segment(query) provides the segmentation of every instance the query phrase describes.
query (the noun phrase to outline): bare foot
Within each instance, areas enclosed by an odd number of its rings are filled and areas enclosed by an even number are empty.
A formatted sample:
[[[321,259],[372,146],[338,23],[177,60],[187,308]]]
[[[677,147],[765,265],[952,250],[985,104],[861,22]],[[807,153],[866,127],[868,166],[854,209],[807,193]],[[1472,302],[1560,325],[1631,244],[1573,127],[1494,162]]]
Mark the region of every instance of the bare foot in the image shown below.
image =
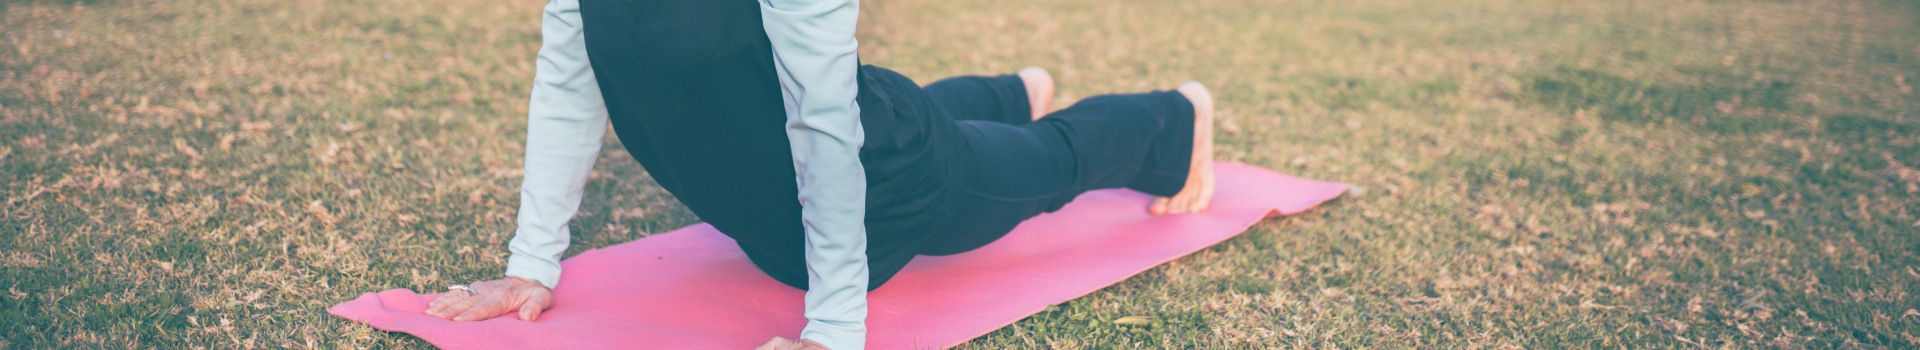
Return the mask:
[[[1209,90],[1200,83],[1189,81],[1178,87],[1177,91],[1186,97],[1194,107],[1194,121],[1193,154],[1191,158],[1190,173],[1182,190],[1172,197],[1155,197],[1149,209],[1150,213],[1155,215],[1192,213],[1206,210],[1215,191],[1215,180],[1213,168],[1213,137],[1212,122],[1214,110],[1213,99]]]
[[[1052,78],[1046,70],[1038,67],[1028,67],[1020,70],[1017,74],[1023,81],[1028,95],[1032,120],[1041,119],[1050,109],[1055,90],[1055,86]]]

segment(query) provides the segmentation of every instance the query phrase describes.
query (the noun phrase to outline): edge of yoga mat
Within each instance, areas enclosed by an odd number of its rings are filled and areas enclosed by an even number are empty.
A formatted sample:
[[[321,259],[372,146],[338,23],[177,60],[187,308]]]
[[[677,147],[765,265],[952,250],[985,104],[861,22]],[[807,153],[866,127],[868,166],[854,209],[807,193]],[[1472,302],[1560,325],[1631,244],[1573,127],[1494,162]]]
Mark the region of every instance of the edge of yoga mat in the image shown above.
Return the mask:
[[[1298,182],[1311,183],[1319,186],[1303,186],[1313,190],[1296,199],[1311,200],[1298,202],[1293,205],[1278,204],[1269,206],[1262,215],[1244,220],[1244,224],[1239,224],[1232,234],[1224,235],[1180,254],[1166,257],[1151,264],[1142,266],[1121,278],[1097,287],[1036,307],[1022,316],[1010,319],[990,328],[986,328],[964,338],[941,345],[939,349],[946,349],[991,333],[1045,310],[1048,306],[1056,305],[1077,299],[1093,293],[1158,266],[1187,256],[1237,236],[1265,219],[1300,213],[1336,198],[1351,188],[1350,184],[1309,180],[1278,173],[1268,169],[1237,163],[1222,161],[1215,161],[1216,173],[1225,173],[1228,167],[1238,171],[1249,171],[1258,176],[1271,176],[1279,178],[1279,182]],[[1150,200],[1151,196],[1127,190],[1106,190],[1111,193],[1102,193],[1094,195],[1112,195]],[[1229,210],[1243,210],[1251,208],[1221,208]]]
[[[987,334],[1044,310],[1046,306],[1080,298],[1154,267],[1230,239],[1268,217],[1297,213],[1337,197],[1351,186],[1344,184],[1306,180],[1243,164],[1216,162],[1217,172],[1222,180],[1212,211],[1188,216],[1151,218],[1112,210],[1143,210],[1147,195],[1127,190],[1090,191],[1060,211],[1042,216],[1059,218],[1029,220],[1042,228],[1016,229],[1016,232],[1065,229],[1070,234],[1097,235],[1106,233],[1073,232],[1075,222],[1060,222],[1069,219],[1110,219],[1107,225],[1126,225],[1127,231],[1153,231],[1148,226],[1171,228],[1175,233],[1122,232],[1121,239],[1145,234],[1187,235],[1165,246],[1133,249],[1115,254],[1133,254],[1123,264],[1075,272],[1096,274],[1095,279],[1071,275],[1023,276],[1015,272],[977,272],[994,268],[995,257],[1031,257],[1032,251],[1021,244],[1032,244],[1032,236],[1015,234],[975,251],[947,257],[918,257],[892,282],[869,295],[871,324],[877,319],[900,319],[895,325],[870,326],[868,348],[950,347]],[[792,323],[790,334],[755,334],[759,338],[708,342],[632,344],[633,339],[647,337],[618,334],[635,327],[684,328],[690,334],[712,335],[701,322],[631,322],[636,319],[613,319],[609,323],[595,322],[606,315],[590,315],[605,310],[556,307],[541,316],[541,322],[528,323],[506,318],[459,324],[418,314],[427,301],[439,294],[420,295],[401,288],[371,293],[329,308],[328,313],[383,330],[411,333],[441,348],[525,348],[661,347],[661,348],[713,347],[720,343],[750,343],[749,348],[774,335],[796,336],[805,319],[799,316],[800,293],[759,274],[742,256],[730,256],[709,248],[723,245],[731,255],[739,255],[732,242],[702,223],[627,243],[586,251],[562,263],[569,266],[556,295],[606,296],[607,294],[567,286],[600,284],[600,289],[635,285],[632,275],[603,266],[612,262],[651,264],[653,259],[634,260],[632,255],[651,255],[655,253],[712,253],[711,256],[686,256],[677,268],[762,277],[709,279],[699,282],[747,289],[747,292],[716,291],[717,293],[746,295],[752,299],[735,301],[748,304],[737,308],[763,313],[743,317],[781,319],[780,330]],[[1053,286],[1038,287],[1037,296],[1016,296],[1018,304],[995,308],[993,304],[968,309],[989,309],[959,320],[928,322],[921,319],[940,318],[946,315],[907,318],[898,314],[913,309],[952,309],[951,304],[929,307],[943,297],[955,299],[957,295],[941,295],[940,283],[910,272],[958,269],[971,277],[989,282],[1047,279]],[[721,310],[704,321],[742,321],[740,310]],[[1060,255],[1086,254],[1081,247],[1042,247],[1066,251]],[[628,266],[628,269],[661,272],[662,266]],[[766,323],[736,324],[743,328],[766,328]],[[916,286],[901,285],[902,280],[934,283]],[[576,260],[596,262],[596,266],[575,266]],[[1005,292],[972,286],[971,292]],[[986,293],[963,295],[977,300]],[[768,312],[768,302],[782,307]],[[647,330],[664,333],[683,329]],[[711,264],[718,259],[735,263]],[[706,315],[675,317],[699,319]]]

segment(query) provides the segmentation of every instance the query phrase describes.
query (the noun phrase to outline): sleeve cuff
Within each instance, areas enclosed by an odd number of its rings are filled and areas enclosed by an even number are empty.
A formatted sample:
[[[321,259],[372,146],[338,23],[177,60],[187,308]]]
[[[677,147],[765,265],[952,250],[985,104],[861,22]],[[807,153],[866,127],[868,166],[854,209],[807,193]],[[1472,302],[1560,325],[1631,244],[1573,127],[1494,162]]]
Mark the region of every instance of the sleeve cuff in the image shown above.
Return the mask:
[[[556,288],[561,269],[557,264],[516,254],[510,257],[505,275],[523,278],[536,281],[551,289]]]
[[[850,325],[827,321],[815,320],[810,320],[801,333],[801,339],[814,341],[832,350],[864,350],[866,330],[863,323],[857,322]]]

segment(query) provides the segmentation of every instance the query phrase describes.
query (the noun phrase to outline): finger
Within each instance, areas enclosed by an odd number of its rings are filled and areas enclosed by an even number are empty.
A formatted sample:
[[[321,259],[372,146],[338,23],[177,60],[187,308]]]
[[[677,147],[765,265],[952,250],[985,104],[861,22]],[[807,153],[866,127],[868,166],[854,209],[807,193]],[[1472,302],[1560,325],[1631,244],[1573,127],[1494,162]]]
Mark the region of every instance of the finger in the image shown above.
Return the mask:
[[[424,313],[431,315],[444,306],[449,304],[457,298],[453,293],[443,293],[430,302],[428,306],[424,311]]]
[[[467,293],[458,291],[444,293],[433,301],[428,309],[423,312],[429,315],[433,315],[437,317],[449,307],[471,296]]]
[[[449,290],[448,292],[442,293],[429,304],[430,309],[438,307],[443,308],[456,302],[472,295],[473,294],[458,290]]]
[[[518,305],[514,305],[508,301],[501,298],[497,295],[490,296],[485,300],[474,305],[452,319],[457,322],[464,322],[490,319],[507,313],[517,309]]]
[[[530,304],[522,305],[518,313],[518,317],[521,321],[532,322],[537,320],[541,311],[537,308]]]
[[[457,297],[454,293],[442,293],[429,303],[429,310],[442,306],[449,303]]]
[[[532,293],[521,306],[519,311],[521,320],[531,322],[536,321],[541,313],[546,309],[552,305],[552,297],[551,293],[544,289],[536,289]]]
[[[485,293],[480,295],[474,295],[466,297],[442,309],[437,315],[442,318],[452,320],[454,316],[461,314],[487,298]]]
[[[464,322],[482,320],[504,313],[512,308],[502,307],[503,303],[496,298],[489,296],[483,300],[473,304],[454,315],[451,319],[456,322]]]
[[[519,307],[519,319],[523,321],[532,322],[537,320],[540,314],[545,307],[545,298],[537,295],[530,298]]]

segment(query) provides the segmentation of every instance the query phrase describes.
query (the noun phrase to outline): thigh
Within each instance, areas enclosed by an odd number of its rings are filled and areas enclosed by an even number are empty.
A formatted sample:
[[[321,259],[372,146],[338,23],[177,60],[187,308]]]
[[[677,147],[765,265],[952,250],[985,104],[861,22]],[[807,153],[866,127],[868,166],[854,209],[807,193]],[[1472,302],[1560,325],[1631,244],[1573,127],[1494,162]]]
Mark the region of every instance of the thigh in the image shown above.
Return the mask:
[[[949,255],[977,249],[1000,238],[1026,219],[1056,209],[1075,194],[1071,187],[1072,160],[1063,145],[1054,140],[1036,135],[1034,128],[988,121],[968,120],[958,122],[972,154],[963,160],[971,163],[969,174],[961,190],[954,194],[953,218],[919,252],[926,255]]]
[[[1024,82],[1017,75],[1002,75],[993,77],[979,76],[966,76],[947,78],[928,85],[923,89],[948,116],[958,120],[976,120],[991,121],[1015,125],[1025,124],[1031,120],[1031,111]]]

